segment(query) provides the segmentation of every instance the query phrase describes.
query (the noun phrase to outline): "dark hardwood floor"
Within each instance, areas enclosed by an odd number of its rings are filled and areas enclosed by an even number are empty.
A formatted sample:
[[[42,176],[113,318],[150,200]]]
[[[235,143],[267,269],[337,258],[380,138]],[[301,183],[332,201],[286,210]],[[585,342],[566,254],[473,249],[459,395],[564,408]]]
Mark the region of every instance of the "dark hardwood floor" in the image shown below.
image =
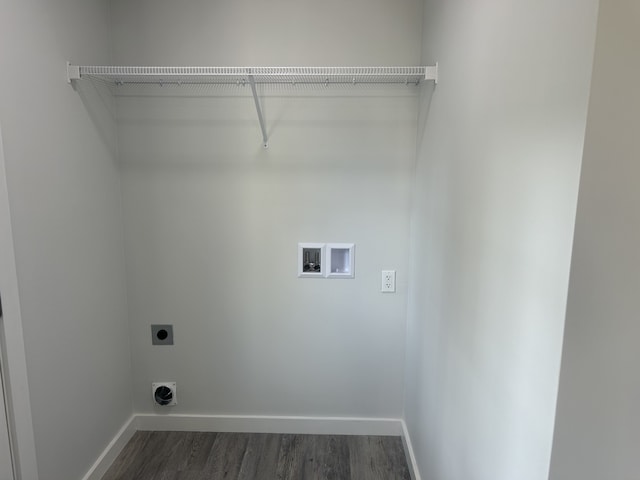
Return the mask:
[[[244,480],[257,479],[271,480],[409,480],[410,476],[400,437],[386,436],[362,436],[271,434],[180,432],[152,432],[138,431],[132,438],[104,476],[102,480]]]

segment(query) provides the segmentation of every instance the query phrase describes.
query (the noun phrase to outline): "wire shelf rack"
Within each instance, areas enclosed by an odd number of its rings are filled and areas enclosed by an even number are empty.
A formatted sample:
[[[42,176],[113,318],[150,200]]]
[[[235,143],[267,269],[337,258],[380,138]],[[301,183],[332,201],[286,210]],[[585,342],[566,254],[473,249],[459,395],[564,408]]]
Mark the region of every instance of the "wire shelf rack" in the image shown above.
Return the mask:
[[[437,80],[437,66],[362,67],[197,67],[119,66],[82,66],[68,65],[68,77],[69,81],[85,78],[97,79],[116,86],[149,84],[162,85],[186,85],[229,84],[244,85],[252,81],[256,84],[355,84],[401,84],[416,85],[426,80]]]
[[[183,66],[84,66],[67,63],[67,81],[71,84],[82,79],[94,79],[105,83],[114,88],[139,85],[172,85],[183,86],[229,85],[250,86],[262,134],[263,146],[268,147],[267,132],[256,85],[352,85],[393,84],[418,85],[422,82],[431,80],[438,84],[438,64],[431,66],[364,67],[205,67]]]

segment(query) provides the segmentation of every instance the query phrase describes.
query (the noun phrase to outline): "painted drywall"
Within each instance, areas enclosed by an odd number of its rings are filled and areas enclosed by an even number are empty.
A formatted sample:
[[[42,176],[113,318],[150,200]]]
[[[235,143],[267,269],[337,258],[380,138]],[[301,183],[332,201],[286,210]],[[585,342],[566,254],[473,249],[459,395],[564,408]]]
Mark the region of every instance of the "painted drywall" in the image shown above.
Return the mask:
[[[127,264],[136,411],[153,412],[151,381],[178,381],[178,405],[169,412],[203,414],[400,417],[402,410],[410,189],[415,157],[417,88],[405,85],[390,88],[328,89],[324,87],[259,89],[271,142],[268,150],[262,149],[259,125],[248,87],[212,88],[206,96],[196,89],[153,90],[152,96],[122,97],[118,100],[119,151],[123,167]],[[120,64],[236,65],[399,65],[419,62],[422,6],[419,0],[338,2],[246,1],[229,2],[113,1],[114,61]],[[355,242],[355,278],[330,280],[297,278],[297,242]],[[174,324],[175,346],[151,346],[150,324]],[[398,270],[397,294],[380,294],[382,269]]]
[[[1,0],[0,9],[0,111],[17,273],[38,468],[42,480],[67,480],[82,477],[132,412],[130,362],[127,319],[120,174],[113,156],[115,123],[106,98],[90,87],[76,91],[66,84],[65,61],[109,63],[108,9],[105,1],[61,1]]]
[[[439,60],[441,77],[435,91],[426,89],[423,95],[412,219],[410,292],[408,310],[405,417],[421,478],[432,480],[541,480],[548,477],[572,238],[596,26],[597,0],[578,0],[523,2],[481,2],[426,0],[423,61]]]
[[[640,192],[638,188],[640,146],[638,142],[640,98],[636,83],[640,70],[637,46],[640,41],[640,7],[637,3],[618,0],[601,0],[597,41],[582,172],[579,192],[564,341],[550,479],[629,480],[637,478],[640,467],[638,452],[640,448],[640,419],[637,408],[640,395],[637,370],[640,360],[637,340],[640,336],[638,286],[640,227]]]
[[[11,443],[13,468],[16,477],[38,479],[37,465],[33,432],[33,424],[26,366],[26,359],[20,306],[11,221],[7,188],[2,130],[0,124],[0,291],[2,307],[2,316],[0,320],[0,346],[3,375],[6,415]]]
[[[9,434],[9,430],[6,412],[5,392],[3,376],[4,368],[4,345],[0,344],[0,478],[12,479],[14,473]],[[2,317],[0,315],[0,325],[2,325],[1,321]]]

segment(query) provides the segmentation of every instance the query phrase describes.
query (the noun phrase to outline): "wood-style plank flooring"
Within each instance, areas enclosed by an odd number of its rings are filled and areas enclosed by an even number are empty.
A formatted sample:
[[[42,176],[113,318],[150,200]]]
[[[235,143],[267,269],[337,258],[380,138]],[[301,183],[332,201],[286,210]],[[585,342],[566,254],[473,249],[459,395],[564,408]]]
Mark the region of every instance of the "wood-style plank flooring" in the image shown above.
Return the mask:
[[[266,480],[411,480],[400,437],[386,436],[361,436],[185,432],[152,432],[138,431],[134,435],[107,472],[102,480]]]

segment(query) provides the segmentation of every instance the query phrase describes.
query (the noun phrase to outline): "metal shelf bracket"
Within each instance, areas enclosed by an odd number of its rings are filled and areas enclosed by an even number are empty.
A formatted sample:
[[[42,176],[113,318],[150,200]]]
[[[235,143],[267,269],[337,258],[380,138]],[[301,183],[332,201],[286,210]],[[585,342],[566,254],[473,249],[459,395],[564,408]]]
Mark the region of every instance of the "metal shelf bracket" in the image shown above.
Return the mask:
[[[436,85],[438,84],[438,62],[436,62],[434,66],[426,66],[425,69],[425,80],[433,80]]]
[[[261,107],[256,88],[254,75],[250,74],[249,73],[248,77],[254,100],[259,122],[262,134],[263,142],[263,146],[265,149],[268,148],[268,140]]]
[[[75,65],[71,65],[68,61],[66,65],[67,67],[67,83],[71,84],[73,80],[78,80],[81,78],[80,71],[80,66]]]

